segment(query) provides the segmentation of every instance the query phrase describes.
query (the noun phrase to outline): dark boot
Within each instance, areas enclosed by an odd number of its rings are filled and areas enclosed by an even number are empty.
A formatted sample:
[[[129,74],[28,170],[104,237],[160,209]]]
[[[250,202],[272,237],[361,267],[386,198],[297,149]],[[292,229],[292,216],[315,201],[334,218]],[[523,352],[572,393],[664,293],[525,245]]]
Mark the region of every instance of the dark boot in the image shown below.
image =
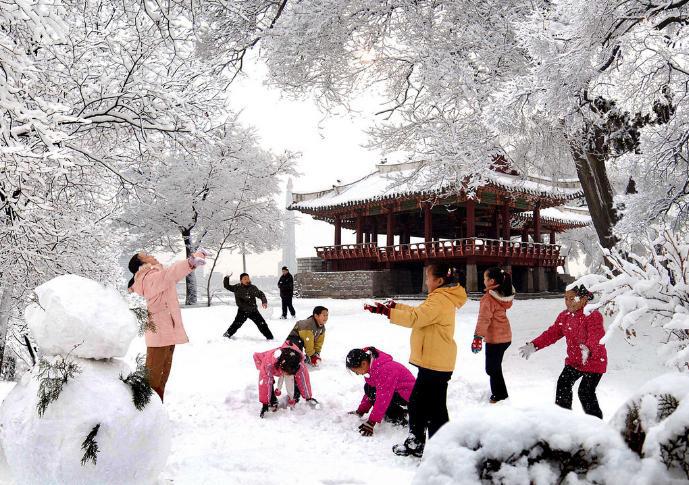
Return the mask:
[[[392,449],[395,454],[399,456],[407,456],[422,457],[425,447],[425,443],[419,441],[413,436],[411,435],[401,444],[394,445]]]

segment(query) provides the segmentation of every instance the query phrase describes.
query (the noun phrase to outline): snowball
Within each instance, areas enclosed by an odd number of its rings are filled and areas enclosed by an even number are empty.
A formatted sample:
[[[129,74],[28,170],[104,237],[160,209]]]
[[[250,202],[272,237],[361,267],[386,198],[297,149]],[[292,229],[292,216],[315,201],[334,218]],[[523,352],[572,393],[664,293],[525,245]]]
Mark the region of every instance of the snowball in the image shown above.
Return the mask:
[[[280,357],[282,352],[280,351],[282,350],[278,349],[274,351],[273,356],[276,359]]]
[[[25,311],[25,318],[34,337],[42,353],[46,355],[65,355],[71,353],[75,357],[101,359],[124,356],[137,333],[137,324],[134,314],[130,311],[126,302],[114,289],[107,288],[92,280],[76,275],[63,275],[55,278],[41,285],[35,289],[40,304],[31,304]]]
[[[13,388],[0,407],[0,443],[16,483],[111,484],[131,484],[154,483],[164,467],[171,448],[170,422],[156,393],[141,412],[133,404],[131,388],[119,379],[119,374],[128,375],[130,368],[120,360],[102,361],[74,359],[82,371],[67,382],[57,400],[49,404],[43,416],[39,417],[36,409],[39,383],[35,376],[37,368]],[[84,453],[80,445],[98,423],[100,428],[95,438],[98,446],[97,463],[88,462],[82,467],[81,462]]]

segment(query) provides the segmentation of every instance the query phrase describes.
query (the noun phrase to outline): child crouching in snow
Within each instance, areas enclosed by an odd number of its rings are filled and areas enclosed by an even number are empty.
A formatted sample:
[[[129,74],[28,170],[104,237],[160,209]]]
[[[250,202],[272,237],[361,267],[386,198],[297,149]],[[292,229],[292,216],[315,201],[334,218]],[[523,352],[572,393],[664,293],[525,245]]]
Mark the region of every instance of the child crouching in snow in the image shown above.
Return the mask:
[[[556,404],[567,409],[571,409],[573,396],[572,389],[578,379],[582,379],[578,391],[579,398],[585,413],[602,418],[602,413],[596,395],[596,388],[607,368],[607,356],[606,347],[599,342],[605,334],[602,315],[596,310],[586,315],[583,309],[594,296],[582,285],[566,291],[565,302],[567,309],[559,314],[554,324],[535,339],[519,349],[521,356],[527,359],[533,353],[554,343],[564,336],[566,340],[567,354],[564,368],[558,379],[556,393]]]
[[[486,294],[481,298],[478,318],[471,347],[473,354],[481,351],[484,338],[486,343],[486,350],[485,369],[490,379],[490,386],[491,390],[490,403],[496,403],[508,398],[508,393],[502,371],[502,361],[505,352],[510,345],[512,337],[510,324],[506,312],[512,305],[514,293],[510,274],[497,267],[492,267],[484,272],[484,281]]]
[[[371,436],[375,425],[384,420],[404,426],[408,425],[407,416],[407,405],[416,380],[410,371],[403,365],[393,360],[391,356],[373,347],[368,347],[361,349],[351,349],[346,358],[346,367],[358,375],[365,375],[364,395],[358,409],[352,413],[361,417],[373,408],[368,421],[359,427],[359,431],[362,436]]]
[[[311,405],[319,404],[312,396],[309,374],[304,362],[304,356],[297,347],[285,342],[281,347],[253,355],[256,368],[259,370],[259,399],[262,404],[260,417],[264,416],[265,412],[270,408],[274,413],[278,408],[278,402],[277,398],[280,394],[280,388],[285,382],[288,393],[288,404],[290,408],[295,406],[301,394]],[[276,375],[280,379],[277,390],[274,387]]]

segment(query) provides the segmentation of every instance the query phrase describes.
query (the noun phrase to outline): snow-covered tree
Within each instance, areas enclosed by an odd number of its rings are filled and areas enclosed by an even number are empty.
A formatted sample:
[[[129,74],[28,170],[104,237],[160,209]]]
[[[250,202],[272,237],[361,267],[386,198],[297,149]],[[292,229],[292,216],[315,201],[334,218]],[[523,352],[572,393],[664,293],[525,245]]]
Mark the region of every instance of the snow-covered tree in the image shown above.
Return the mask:
[[[684,38],[689,5],[682,1],[654,3],[641,0],[592,2],[580,0],[539,1],[515,0],[402,0],[396,3],[367,0],[238,1],[231,4],[205,0],[207,19],[201,30],[205,48],[215,53],[216,68],[241,69],[248,50],[260,45],[260,53],[270,69],[270,81],[290,93],[312,95],[326,107],[347,105],[352,96],[376,87],[389,102],[378,110],[382,122],[373,132],[373,144],[386,151],[407,150],[414,158],[436,164],[436,174],[472,175],[476,184],[496,153],[504,155],[518,170],[556,176],[578,173],[599,239],[603,247],[611,247],[617,240],[612,228],[619,219],[615,172],[624,158],[639,165],[639,172],[656,178],[647,185],[667,191],[652,210],[638,214],[647,217],[686,208],[686,177],[667,177],[668,172],[679,172],[685,168],[683,145],[687,70]]]
[[[196,131],[208,131],[213,115],[224,107],[226,79],[213,74],[196,54],[193,26],[181,9],[162,10],[154,3],[135,0],[97,2],[61,2],[6,0],[0,10],[0,168],[0,350],[6,341],[24,344],[20,314],[33,287],[59,273],[78,273],[113,283],[121,280],[117,263],[118,233],[110,224],[131,191],[153,188],[137,186],[149,163],[156,163],[171,140],[184,150],[184,144],[196,140]]]
[[[587,306],[587,310],[602,309],[616,316],[607,331],[606,339],[614,332],[621,329],[629,339],[634,339],[637,325],[650,325],[664,328],[668,333],[667,364],[685,370],[689,370],[689,240],[666,228],[645,243],[646,253],[642,255],[616,250],[605,250],[610,267],[605,269],[605,274],[586,275],[573,284],[583,284],[596,295],[595,301]]]
[[[235,118],[229,118],[219,126],[204,133],[196,132],[195,139],[183,140],[175,139],[166,144],[158,161],[142,164],[139,184],[155,190],[140,190],[129,206],[124,217],[126,224],[137,232],[139,249],[162,245],[169,248],[184,247],[188,256],[200,246],[219,252],[236,247],[239,241],[258,251],[274,248],[279,241],[281,215],[276,203],[279,177],[291,173],[293,155],[289,153],[277,156],[260,148],[258,140],[253,130],[241,127]],[[193,276],[187,278],[186,304],[195,304],[197,300],[196,280]]]

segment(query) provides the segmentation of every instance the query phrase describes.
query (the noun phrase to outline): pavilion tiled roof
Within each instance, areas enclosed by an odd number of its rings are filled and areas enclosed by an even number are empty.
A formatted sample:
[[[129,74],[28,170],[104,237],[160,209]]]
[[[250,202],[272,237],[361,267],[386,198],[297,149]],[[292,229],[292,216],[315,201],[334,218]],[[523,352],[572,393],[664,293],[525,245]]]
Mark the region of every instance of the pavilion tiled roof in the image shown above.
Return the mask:
[[[350,183],[336,186],[326,190],[308,193],[294,193],[290,209],[306,211],[328,210],[333,208],[354,206],[370,202],[417,196],[427,196],[438,195],[455,190],[459,184],[453,176],[442,180],[432,173],[433,167],[419,162],[407,162],[399,164],[389,165],[380,164],[376,166],[376,171],[360,179]],[[494,171],[482,175],[484,186],[490,186],[508,191],[561,200],[571,200],[582,196],[583,192],[577,179],[555,180],[542,177],[513,175]]]
[[[554,224],[560,224],[569,228],[584,227],[593,223],[587,207],[583,207],[561,206],[559,207],[551,207],[540,210],[540,217],[543,222]],[[527,211],[516,214],[516,222],[519,223],[529,222],[533,221],[533,211]]]

